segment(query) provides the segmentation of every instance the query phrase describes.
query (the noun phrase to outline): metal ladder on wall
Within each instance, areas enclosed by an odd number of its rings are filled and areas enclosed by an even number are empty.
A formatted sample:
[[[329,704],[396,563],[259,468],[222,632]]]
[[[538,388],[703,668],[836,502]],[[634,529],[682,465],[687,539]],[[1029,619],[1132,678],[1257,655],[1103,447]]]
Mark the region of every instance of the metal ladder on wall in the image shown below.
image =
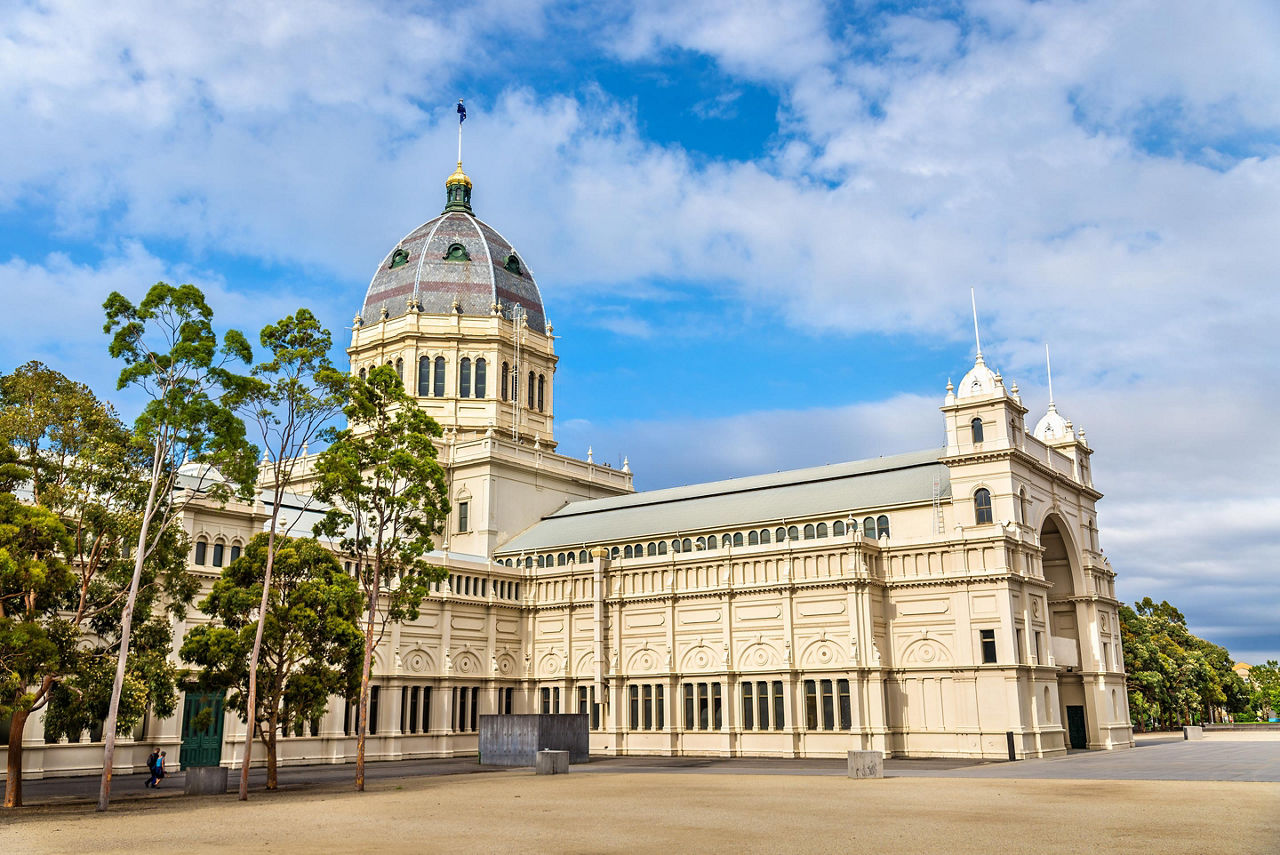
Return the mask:
[[[933,485],[932,497],[932,501],[934,512],[934,533],[940,535],[944,533],[944,521],[943,510],[941,500],[941,489],[940,478],[935,478]]]

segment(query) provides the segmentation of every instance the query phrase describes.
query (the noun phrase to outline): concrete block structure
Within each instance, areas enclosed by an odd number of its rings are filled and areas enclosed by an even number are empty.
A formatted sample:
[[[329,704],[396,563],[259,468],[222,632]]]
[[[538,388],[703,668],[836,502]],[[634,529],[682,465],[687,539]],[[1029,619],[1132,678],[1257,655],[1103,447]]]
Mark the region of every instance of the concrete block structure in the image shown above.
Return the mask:
[[[1061,756],[1068,748],[1109,749],[1132,746],[1113,570],[1101,548],[1089,442],[1052,404],[1032,428],[1016,385],[988,366],[980,350],[958,385],[939,390],[941,445],[826,466],[636,493],[628,460],[619,469],[559,453],[554,431],[555,337],[529,262],[470,209],[472,183],[460,167],[446,180],[447,209],[397,241],[379,263],[352,326],[349,369],[358,376],[381,364],[394,367],[417,402],[445,428],[438,445],[452,511],[430,560],[447,570],[414,621],[391,626],[374,653],[369,760],[477,755],[481,715],[578,713],[585,716],[591,753],[842,758],[857,750],[898,757],[1008,758],[1008,731],[1017,757]],[[194,543],[189,570],[208,586],[264,524],[272,496],[264,489],[252,502],[192,503],[184,521]],[[146,722],[116,753],[124,769],[140,770],[153,744],[195,753],[198,739],[224,767],[238,764],[246,732],[236,717],[219,707],[217,733],[188,733],[188,715]],[[348,762],[356,751],[353,707],[335,697],[326,715],[282,736],[281,763]],[[32,776],[93,772],[102,752],[92,733],[73,743],[46,745],[34,720],[25,757]],[[306,459],[284,505],[299,509],[312,486],[312,458]],[[204,616],[193,610],[175,626],[175,643]],[[305,532],[323,509],[312,503],[295,528]]]
[[[484,765],[511,766],[533,766],[540,751],[564,751],[573,763],[589,762],[588,716],[577,714],[519,714],[515,715],[480,715],[478,742],[479,761]]]

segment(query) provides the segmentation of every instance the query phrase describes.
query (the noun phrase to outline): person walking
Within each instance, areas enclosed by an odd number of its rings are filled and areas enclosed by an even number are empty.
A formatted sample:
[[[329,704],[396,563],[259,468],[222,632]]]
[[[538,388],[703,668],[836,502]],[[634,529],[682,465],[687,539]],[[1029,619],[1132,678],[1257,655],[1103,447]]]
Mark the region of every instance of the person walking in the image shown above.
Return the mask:
[[[154,748],[152,752],[147,759],[147,766],[149,773],[149,777],[144,786],[152,789],[158,781],[157,766],[160,760],[161,754],[158,748]]]
[[[161,751],[156,763],[155,775],[156,781],[152,788],[157,788],[160,780],[164,778],[166,773],[165,769],[166,755],[166,751]]]

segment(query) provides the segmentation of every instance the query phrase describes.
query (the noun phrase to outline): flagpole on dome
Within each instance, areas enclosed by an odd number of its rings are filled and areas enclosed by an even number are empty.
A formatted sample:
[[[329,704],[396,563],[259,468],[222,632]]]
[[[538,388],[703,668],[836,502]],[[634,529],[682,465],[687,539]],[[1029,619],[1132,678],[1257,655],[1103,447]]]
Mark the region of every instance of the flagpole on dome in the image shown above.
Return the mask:
[[[464,100],[460,98],[457,103],[456,110],[459,118],[458,135],[458,146],[457,159],[459,167],[461,167],[462,159],[462,125],[466,118],[466,109],[464,104]]]

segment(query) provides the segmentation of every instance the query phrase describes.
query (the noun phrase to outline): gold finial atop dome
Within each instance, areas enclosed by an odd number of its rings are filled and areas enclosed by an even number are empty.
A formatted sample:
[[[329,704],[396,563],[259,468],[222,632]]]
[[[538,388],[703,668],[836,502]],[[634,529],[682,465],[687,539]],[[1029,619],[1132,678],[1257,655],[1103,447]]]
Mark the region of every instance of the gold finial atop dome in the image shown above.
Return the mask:
[[[472,186],[471,180],[463,171],[461,161],[458,161],[455,172],[446,179],[446,187],[456,184],[463,184],[468,187]]]

